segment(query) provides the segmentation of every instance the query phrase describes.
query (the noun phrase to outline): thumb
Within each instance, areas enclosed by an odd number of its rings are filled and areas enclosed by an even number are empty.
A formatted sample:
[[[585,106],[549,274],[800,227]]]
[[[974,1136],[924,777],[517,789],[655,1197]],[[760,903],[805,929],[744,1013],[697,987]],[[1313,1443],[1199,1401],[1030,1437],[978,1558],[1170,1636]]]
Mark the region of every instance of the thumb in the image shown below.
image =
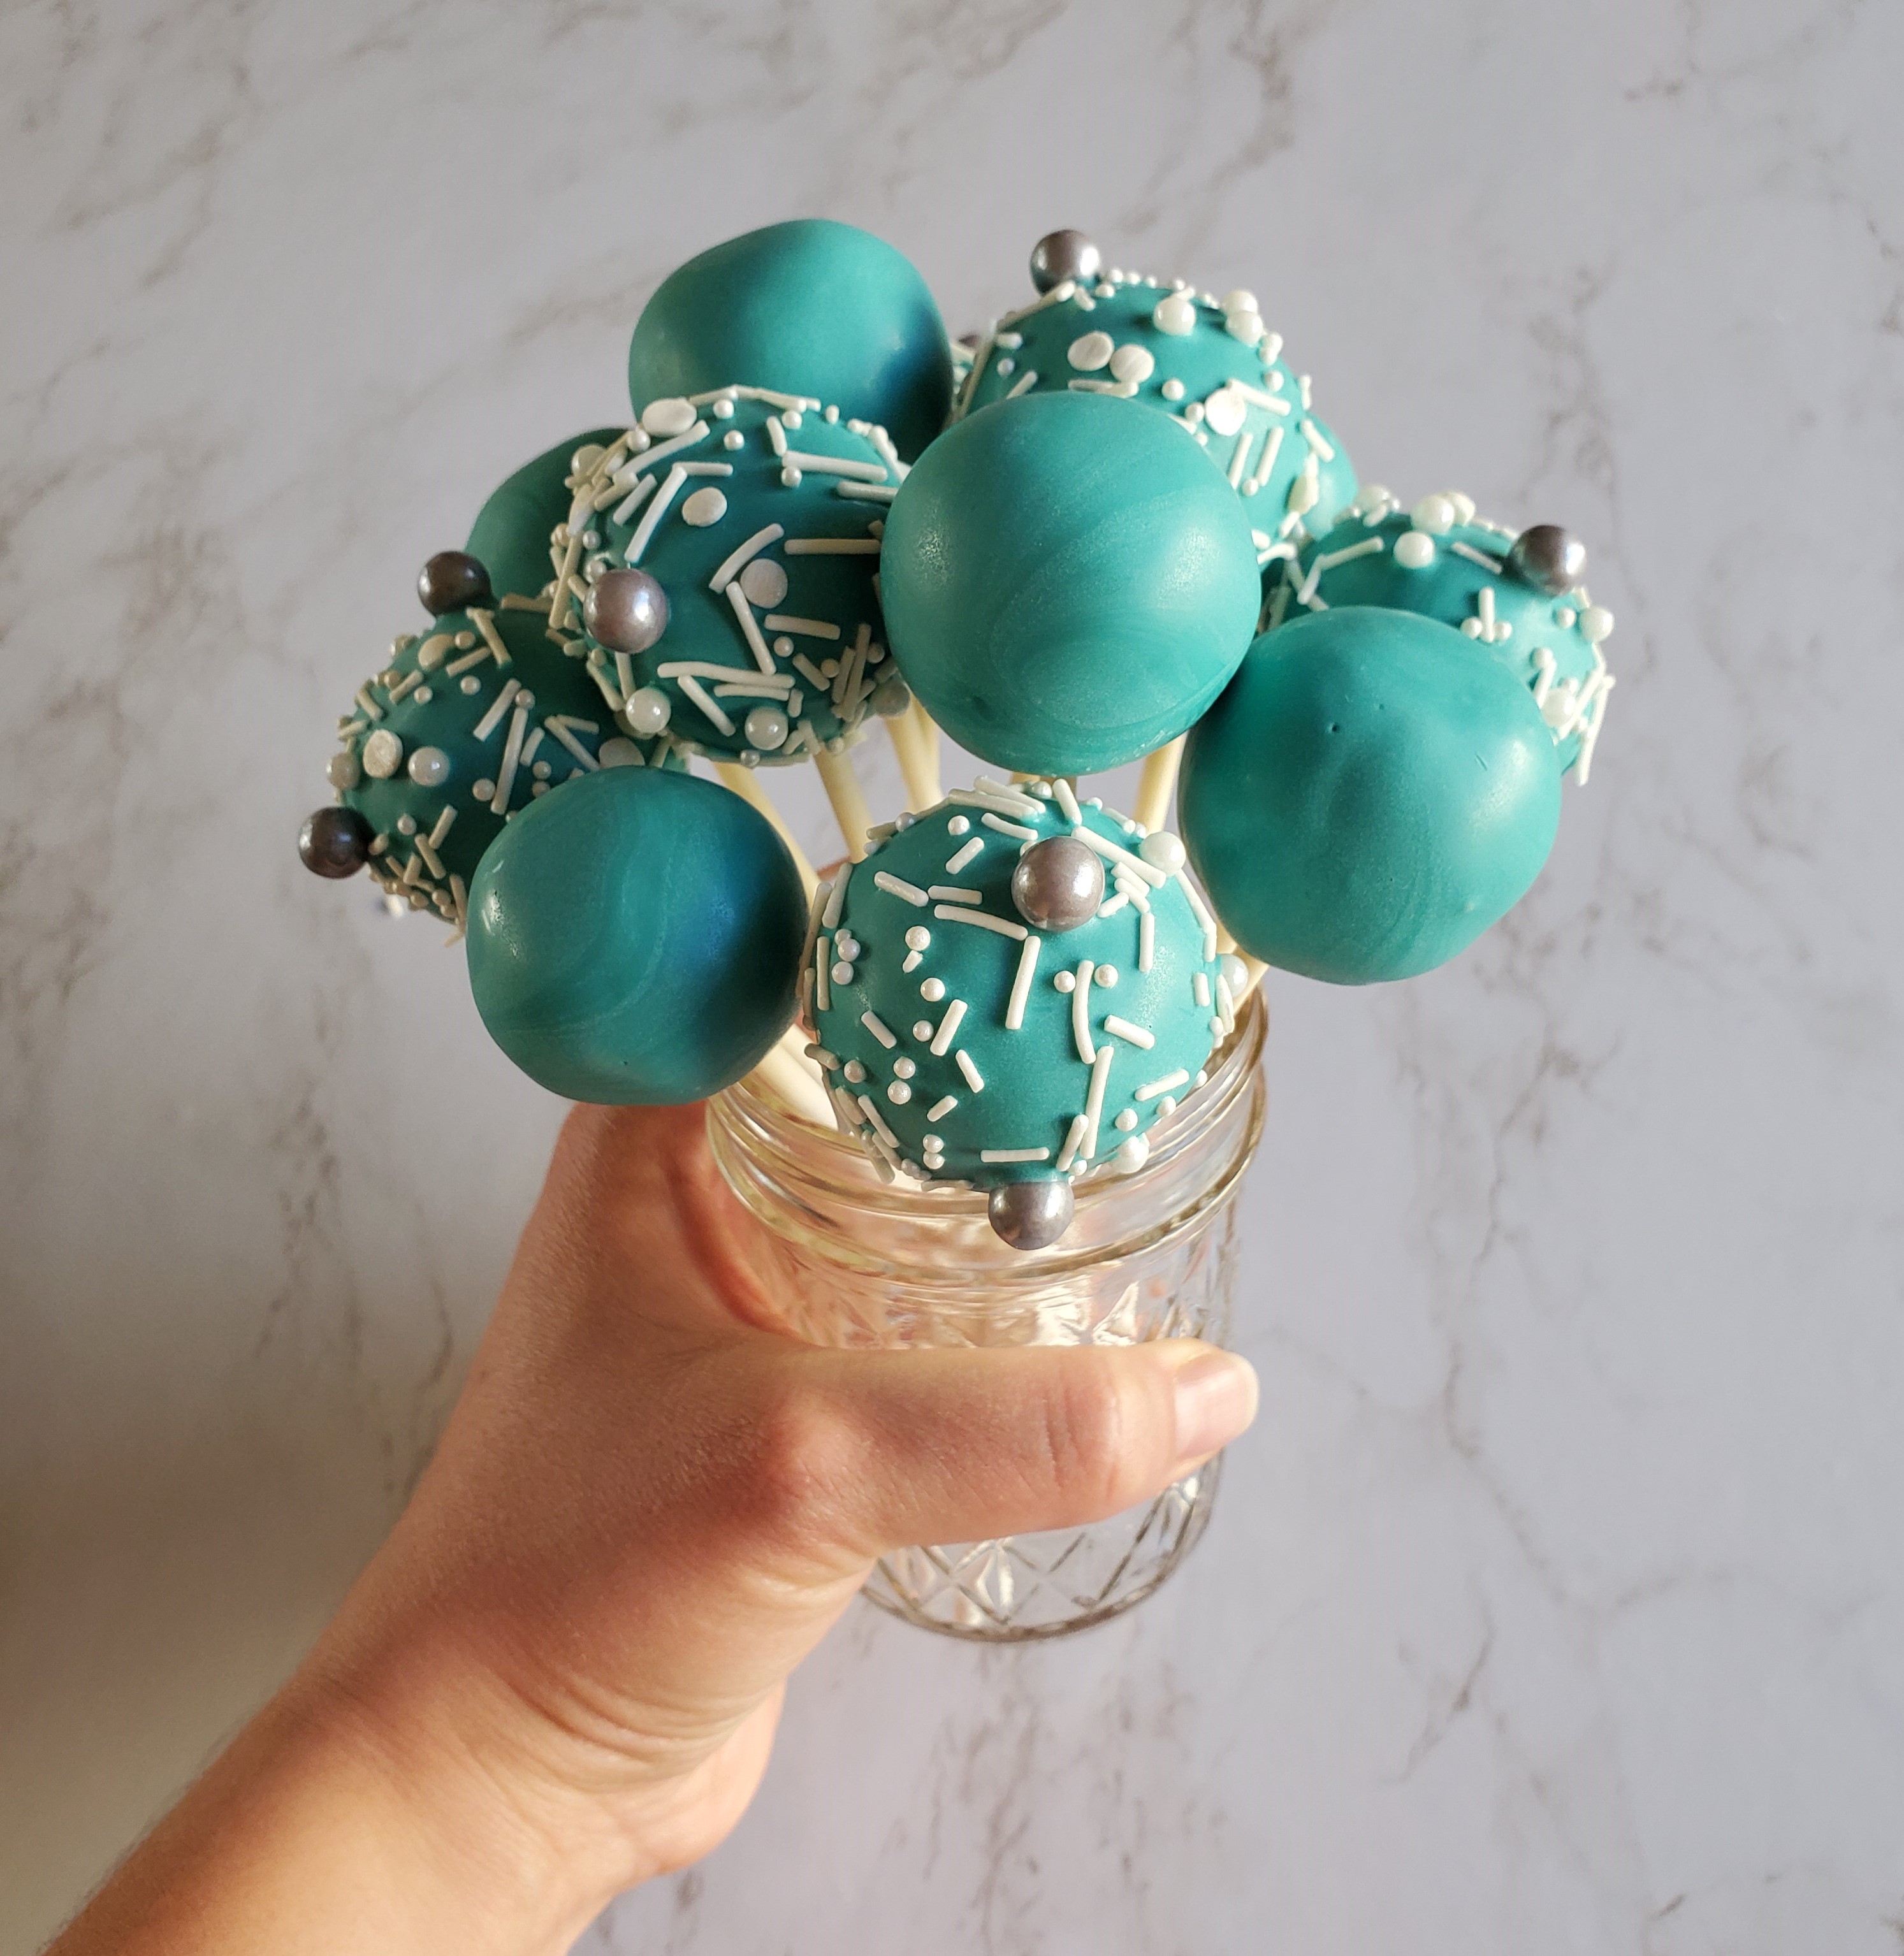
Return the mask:
[[[1110,1516],[1153,1497],[1209,1457],[1248,1427],[1257,1409],[1258,1380],[1246,1360],[1198,1340],[1173,1339],[1130,1347],[803,1353],[793,1362],[809,1374],[801,1396],[836,1451],[819,1469],[839,1548],[868,1557],[912,1544],[969,1541],[1084,1524]]]

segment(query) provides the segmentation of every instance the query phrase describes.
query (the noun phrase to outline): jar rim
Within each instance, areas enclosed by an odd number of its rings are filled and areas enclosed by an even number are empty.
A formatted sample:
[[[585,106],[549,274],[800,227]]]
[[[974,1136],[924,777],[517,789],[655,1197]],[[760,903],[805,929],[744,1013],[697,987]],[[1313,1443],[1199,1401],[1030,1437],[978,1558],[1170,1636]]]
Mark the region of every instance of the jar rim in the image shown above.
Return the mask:
[[[987,1191],[966,1185],[933,1185],[885,1172],[863,1147],[832,1127],[823,1127],[791,1108],[750,1074],[712,1098],[708,1115],[718,1159],[725,1138],[757,1165],[763,1156],[772,1169],[772,1181],[784,1192],[803,1181],[849,1193],[854,1206],[894,1219],[980,1221],[986,1215]],[[1205,1084],[1187,1096],[1167,1122],[1152,1129],[1152,1152],[1142,1169],[1120,1172],[1107,1163],[1074,1184],[1079,1219],[1131,1201],[1221,1124],[1240,1097],[1258,1085],[1268,1027],[1267,1005],[1258,986],[1246,999],[1230,1038],[1217,1049]],[[1189,1207],[1108,1241],[1086,1231],[1072,1232],[1045,1250],[1018,1253],[1009,1269],[987,1271],[988,1280],[1043,1285],[1070,1269],[1161,1242],[1192,1226],[1208,1209],[1226,1198],[1252,1156],[1262,1119],[1261,1093],[1233,1159],[1198,1191]],[[930,1273],[909,1264],[905,1273],[911,1281],[930,1282]],[[949,1284],[966,1281],[960,1273],[947,1273]]]

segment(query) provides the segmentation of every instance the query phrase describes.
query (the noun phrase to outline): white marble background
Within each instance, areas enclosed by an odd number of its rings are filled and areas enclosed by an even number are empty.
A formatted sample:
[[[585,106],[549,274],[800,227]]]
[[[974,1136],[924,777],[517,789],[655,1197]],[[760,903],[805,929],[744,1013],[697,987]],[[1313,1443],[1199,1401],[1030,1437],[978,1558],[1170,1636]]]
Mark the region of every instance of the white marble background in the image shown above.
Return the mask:
[[[321,790],[330,715],[411,610],[415,567],[528,453],[620,409],[624,339],[646,293],[683,256],[755,222],[823,212],[880,231],[922,264],[956,328],[1021,299],[1031,239],[1059,222],[1089,228],[1119,262],[1255,289],[1363,468],[1407,497],[1452,482],[1509,520],[1563,519],[1589,538],[1619,681],[1597,768],[1533,898],[1475,954],[1407,988],[1353,994],[1275,982],[1274,1124],[1252,1183],[1240,1341],[1262,1370],[1265,1408],[1193,1563],[1135,1617],[1066,1647],[981,1656],[858,1612],[797,1680],[780,1751],[754,1811],[704,1866],[624,1901],[588,1939],[597,1951],[1359,1956],[1895,1956],[1904,1943],[1904,1219],[1895,803],[1904,598],[1904,11],[1891,0],[1077,0],[637,5],[521,0],[66,0],[0,15],[0,1945],[30,1948],[296,1657],[398,1508],[457,1386],[560,1111],[486,1046],[440,932],[302,872],[292,840]]]

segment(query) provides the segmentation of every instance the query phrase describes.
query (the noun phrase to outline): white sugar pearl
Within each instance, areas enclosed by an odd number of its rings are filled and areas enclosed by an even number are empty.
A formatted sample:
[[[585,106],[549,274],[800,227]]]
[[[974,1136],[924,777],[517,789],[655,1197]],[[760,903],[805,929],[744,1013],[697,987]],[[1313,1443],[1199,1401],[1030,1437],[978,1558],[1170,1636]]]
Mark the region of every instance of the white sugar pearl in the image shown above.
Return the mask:
[[[1161,393],[1164,399],[1173,403],[1181,401],[1184,397],[1186,389],[1182,380],[1173,377],[1165,381],[1163,385]]]
[[[754,558],[740,572],[738,579],[743,594],[752,604],[763,609],[774,609],[785,598],[788,588],[788,575],[783,566],[775,560],[763,556]]]
[[[1242,396],[1225,385],[1207,397],[1204,403],[1205,423],[1212,432],[1220,437],[1233,436],[1242,428],[1246,418],[1247,405]]]
[[[1146,1136],[1133,1134],[1118,1148],[1114,1159],[1117,1167],[1122,1172],[1132,1173],[1142,1168],[1148,1161],[1151,1146]]]
[[[692,493],[680,506],[683,521],[693,527],[708,527],[720,521],[727,512],[728,501],[723,491],[710,485]]]
[[[1261,310],[1255,295],[1246,289],[1233,289],[1224,295],[1220,301],[1221,309],[1227,315],[1240,312],[1257,313]]]
[[[1000,358],[994,363],[996,372],[1001,377],[1009,376],[1015,368],[1015,362],[1011,356],[1007,355]]]
[[[1070,993],[1075,989],[1076,979],[1074,973],[1068,970],[1059,971],[1053,977],[1054,988],[1062,993]]]
[[[1476,506],[1473,497],[1457,491],[1449,491],[1444,493],[1454,509],[1457,522],[1463,525],[1472,524],[1476,519]]]
[[[1159,302],[1151,314],[1152,323],[1157,330],[1171,336],[1187,336],[1194,331],[1196,322],[1195,302],[1187,292],[1175,291]]]
[[[487,779],[482,779],[473,784],[471,792],[473,798],[480,802],[488,802],[494,793],[494,782]]]
[[[796,649],[791,638],[780,636],[773,641],[772,649],[776,655],[783,658],[790,658]]]
[[[931,932],[924,926],[914,926],[908,929],[904,939],[908,948],[915,951],[922,951],[929,947],[931,942]]]
[[[920,989],[921,997],[928,1003],[938,1003],[946,997],[946,988],[943,980],[933,977],[922,982]]]
[[[1265,328],[1260,316],[1253,310],[1229,313],[1225,318],[1225,330],[1230,336],[1249,345],[1254,346],[1263,339]]]
[[[403,750],[400,738],[387,729],[378,728],[371,733],[364,741],[361,756],[362,771],[374,779],[390,779],[396,775],[403,762]]]
[[[799,410],[791,409],[784,411],[781,417],[783,425],[790,431],[797,431],[804,424],[804,416]]]
[[[1470,617],[1462,621],[1460,629],[1464,635],[1472,639],[1479,639],[1482,629],[1481,620],[1477,617]]]
[[[1241,957],[1233,953],[1224,954],[1220,961],[1220,970],[1224,981],[1228,988],[1233,1000],[1242,995],[1248,984],[1248,970]]]
[[[406,769],[411,780],[418,786],[428,788],[439,787],[449,779],[452,765],[445,751],[433,746],[416,748],[410,755]]]
[[[694,424],[697,415],[693,405],[684,397],[663,397],[651,402],[643,409],[639,420],[643,428],[650,437],[668,437],[686,433]]]
[[[971,825],[969,820],[962,816],[955,816],[948,822],[948,834],[955,837],[962,837],[968,833]]]
[[[867,1077],[866,1069],[861,1063],[856,1060],[848,1060],[843,1070],[845,1076],[849,1083],[857,1084],[864,1082]]]
[[[659,734],[668,726],[671,709],[668,695],[655,687],[643,686],[628,696],[622,716],[627,724],[637,734],[649,737]]]
[[[915,1062],[908,1057],[901,1056],[894,1062],[894,1072],[898,1077],[903,1080],[911,1080],[917,1071]]]
[[[933,1036],[934,1029],[930,1021],[922,1020],[914,1023],[912,1030],[913,1037],[923,1042],[929,1042]]]
[[[1177,835],[1160,829],[1144,838],[1137,850],[1141,860],[1166,874],[1173,874],[1183,867],[1186,857],[1184,846]]]
[[[1609,636],[1614,627],[1614,616],[1606,607],[1594,605],[1588,607],[1580,616],[1579,621],[1580,629],[1590,643],[1598,644]]]
[[[1432,494],[1419,500],[1410,512],[1410,520],[1414,529],[1433,535],[1444,534],[1453,526],[1457,517],[1454,506],[1447,496]]]
[[[399,817],[396,825],[399,834],[407,837],[415,834],[417,825],[415,818],[406,812]]]
[[[832,967],[831,975],[834,984],[844,986],[852,983],[854,975],[854,966],[843,961],[836,963]]]
[[[644,765],[639,751],[633,742],[619,737],[612,737],[602,742],[597,756],[600,767],[605,769],[622,766]]]
[[[1113,1125],[1119,1131],[1128,1134],[1135,1130],[1138,1124],[1138,1116],[1134,1109],[1126,1109],[1116,1115]]]
[[[1148,379],[1154,371],[1155,359],[1147,349],[1133,343],[1118,346],[1110,359],[1110,372],[1120,383],[1139,383]]]
[[[891,1103],[895,1105],[903,1105],[909,1102],[912,1096],[912,1090],[903,1079],[895,1079],[886,1088],[886,1096]]]
[[[480,681],[474,674],[464,676],[460,681],[460,690],[466,696],[473,696],[480,690]]]
[[[1577,614],[1573,607],[1563,605],[1557,608],[1554,615],[1555,624],[1563,629],[1571,628],[1577,621]]]
[[[1160,1122],[1167,1118],[1175,1112],[1178,1103],[1173,1096],[1166,1096],[1157,1103],[1157,1118]]]
[[[1393,549],[1395,562],[1409,569],[1422,569],[1433,563],[1437,553],[1432,535],[1423,529],[1412,529],[1397,538]]]
[[[731,399],[723,397],[717,399],[711,404],[711,411],[715,418],[720,419],[731,418],[734,412],[734,405]]]
[[[1104,368],[1110,360],[1114,345],[1109,333],[1099,330],[1085,333],[1074,341],[1068,349],[1067,358],[1071,367],[1080,371],[1091,372]]]
[[[745,437],[740,429],[728,430],[721,438],[724,448],[731,451],[737,450],[744,446]]]
[[[332,787],[339,790],[346,790],[358,785],[362,776],[360,764],[355,753],[346,750],[333,755],[327,765],[327,776]]]
[[[750,746],[766,752],[775,751],[784,745],[790,731],[786,716],[777,708],[763,705],[749,711],[744,724],[744,735]]]
[[[1094,981],[1099,986],[1107,989],[1113,987],[1118,983],[1119,974],[1115,967],[1109,964],[1100,964],[1096,967],[1094,973]]]

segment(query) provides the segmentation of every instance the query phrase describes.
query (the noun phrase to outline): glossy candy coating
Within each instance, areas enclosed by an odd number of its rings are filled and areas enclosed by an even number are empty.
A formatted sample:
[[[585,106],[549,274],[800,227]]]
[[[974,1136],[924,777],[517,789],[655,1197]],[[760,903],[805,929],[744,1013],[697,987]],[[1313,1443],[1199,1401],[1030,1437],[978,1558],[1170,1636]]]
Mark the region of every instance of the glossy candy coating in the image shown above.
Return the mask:
[[[951,354],[943,322],[924,279],[903,254],[872,234],[832,220],[805,219],[769,226],[725,241],[687,261],[663,282],[639,316],[629,354],[630,397],[637,407],[659,396],[690,396],[736,380],[811,396],[888,429],[903,457],[914,457],[943,428],[951,397]]]
[[[1107,769],[1142,756],[1183,732],[1212,702],[1248,648],[1261,603],[1256,554],[1242,505],[1186,434],[1167,419],[1093,396],[1059,393],[1001,403],[949,429],[912,470],[890,509],[882,555],[882,592],[893,651],[905,677],[936,721],[969,752],[1016,771],[1073,774]]]
[[[1012,877],[1027,841],[1072,834],[1073,825],[1054,796],[980,782],[884,836],[865,860],[849,868],[836,910],[823,885],[804,984],[826,1079],[842,1122],[875,1153],[916,1178],[992,1186],[1097,1168],[1114,1172],[1119,1151],[1191,1092],[1226,1020],[1214,923],[1206,927],[1183,879],[1113,860],[1104,912],[1072,931],[1049,936],[1027,929],[1012,897]],[[1079,812],[1088,831],[1134,858],[1141,838],[1119,817],[1086,803]],[[1108,1052],[1094,1131],[1066,1149],[1076,1120],[1088,1112],[1098,1052]]]
[[[485,1026],[510,1059],[550,1091],[602,1104],[679,1104],[709,1096],[750,1070],[791,1019],[806,910],[798,876],[786,851],[766,820],[737,795],[683,772],[624,769],[604,771],[526,811],[485,859],[472,891],[467,954],[472,993]]]
[[[1269,615],[1272,625],[1304,613],[1370,605],[1411,611],[1460,630],[1479,655],[1490,655],[1527,685],[1549,727],[1564,770],[1587,778],[1612,681],[1602,652],[1588,631],[1611,629],[1610,616],[1594,608],[1582,586],[1555,595],[1519,573],[1510,556],[1514,533],[1488,522],[1453,521],[1431,532],[1419,528],[1416,519],[1382,504],[1364,513],[1351,513],[1316,541],[1304,546],[1294,567],[1272,594]],[[1427,506],[1448,499],[1429,497],[1416,510],[1439,524],[1443,512]]]
[[[611,698],[628,702],[623,727],[747,765],[795,762],[850,737],[864,718],[886,670],[886,631],[873,584],[881,558],[875,532],[901,466],[883,431],[827,412],[804,397],[728,387],[696,402],[669,398],[644,403],[641,426],[602,458],[593,475],[576,479],[576,503],[586,525],[576,544],[554,546],[589,594],[561,607],[561,622]],[[585,618],[602,580],[621,584],[632,569],[655,581],[662,600],[636,618],[627,604],[609,605],[625,642],[619,649],[587,632]]]
[[[1558,823],[1561,771],[1548,728],[1520,680],[1451,628],[1407,612],[1356,607],[1299,617],[1259,638],[1230,687],[1187,742],[1178,787],[1183,838],[1218,913],[1243,949],[1277,967],[1337,983],[1400,980],[1432,970],[1458,953],[1520,900],[1544,864]]]
[[[1267,548],[1292,510],[1312,534],[1328,525],[1356,493],[1356,474],[1338,437],[1303,402],[1303,380],[1280,357],[1280,340],[1267,333],[1255,311],[1230,311],[1194,292],[1123,272],[1073,288],[1067,298],[1000,320],[981,345],[954,409],[960,418],[1020,390],[1038,393],[1098,390],[1170,415],[1235,484]]]

